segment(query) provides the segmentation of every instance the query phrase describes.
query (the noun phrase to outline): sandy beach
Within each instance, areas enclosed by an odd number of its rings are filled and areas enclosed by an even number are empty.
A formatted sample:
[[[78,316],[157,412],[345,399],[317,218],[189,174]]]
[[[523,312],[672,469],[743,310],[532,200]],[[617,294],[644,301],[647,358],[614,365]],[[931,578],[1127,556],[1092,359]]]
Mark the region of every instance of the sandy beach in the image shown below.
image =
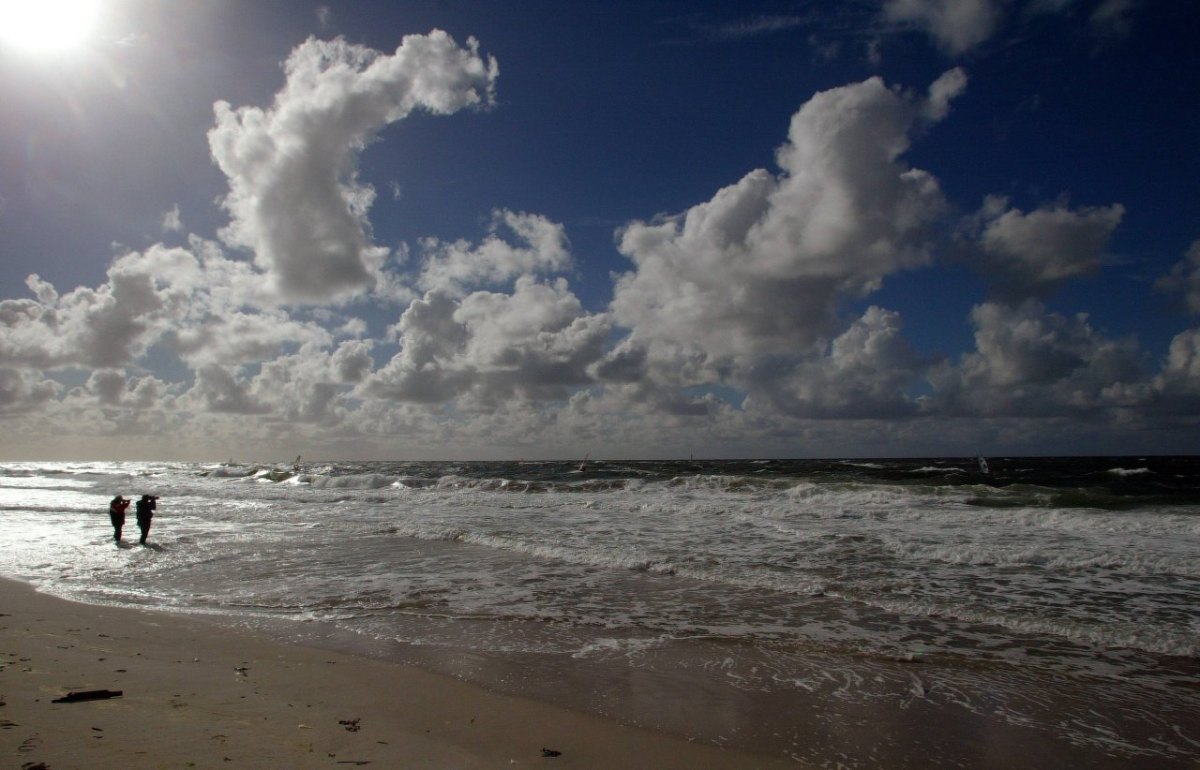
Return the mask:
[[[751,768],[796,767],[781,760],[728,751],[535,702],[502,695],[414,668],[277,642],[264,636],[219,627],[199,617],[73,603],[42,594],[21,583],[0,579],[0,752],[7,767],[55,770],[79,768],[380,767],[463,768],[532,767],[559,768]],[[73,702],[54,702],[71,692],[120,690],[121,696]]]

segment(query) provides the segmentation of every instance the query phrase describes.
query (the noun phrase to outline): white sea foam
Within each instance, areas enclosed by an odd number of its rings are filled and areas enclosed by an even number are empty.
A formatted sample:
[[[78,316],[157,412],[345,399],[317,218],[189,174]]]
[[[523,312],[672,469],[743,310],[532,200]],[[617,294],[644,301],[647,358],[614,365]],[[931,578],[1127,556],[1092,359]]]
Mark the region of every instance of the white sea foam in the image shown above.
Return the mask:
[[[1153,472],[1148,468],[1142,467],[1131,469],[1117,467],[1106,471],[1109,473],[1118,476],[1133,476],[1149,474]]]

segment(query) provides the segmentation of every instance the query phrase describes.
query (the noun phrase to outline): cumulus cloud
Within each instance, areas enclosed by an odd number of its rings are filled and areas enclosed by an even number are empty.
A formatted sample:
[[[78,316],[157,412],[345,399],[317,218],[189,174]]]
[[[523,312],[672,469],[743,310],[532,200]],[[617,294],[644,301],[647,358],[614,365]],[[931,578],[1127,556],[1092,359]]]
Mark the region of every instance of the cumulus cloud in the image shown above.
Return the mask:
[[[806,360],[784,372],[756,371],[751,374],[751,395],[745,408],[766,414],[781,413],[795,417],[827,418],[832,417],[859,419],[909,416],[916,413],[916,406],[908,392],[922,374],[925,364],[902,335],[902,322],[898,313],[872,306],[830,345],[828,354]]]
[[[260,415],[269,411],[269,401],[255,397],[235,375],[237,365],[270,361],[290,349],[329,347],[334,336],[318,323],[293,318],[271,304],[261,289],[261,278],[249,265],[224,258],[214,244],[193,240],[192,248],[156,246],[119,256],[108,269],[107,281],[96,288],[81,287],[63,294],[34,274],[26,283],[36,299],[0,301],[0,366],[9,367],[5,386],[9,403],[43,406],[48,396],[60,392],[54,383],[12,373],[17,369],[40,371],[91,369],[85,388],[68,394],[72,402],[130,413],[158,408],[173,397],[171,385],[153,376],[126,378],[123,370],[146,357],[154,347],[172,352],[197,373],[189,398],[180,404],[186,409]],[[343,352],[340,367],[349,378],[361,378],[368,367],[357,350]]]
[[[637,267],[618,279],[611,308],[615,323],[632,330],[630,340],[606,368],[625,369],[640,355],[631,349],[644,348],[646,367],[658,364],[663,377],[710,380],[732,365],[766,355],[798,355],[819,345],[837,325],[836,309],[846,297],[861,297],[878,288],[886,275],[930,262],[930,230],[944,213],[945,201],[934,177],[901,161],[914,135],[947,112],[949,99],[966,85],[956,70],[937,80],[928,97],[919,99],[886,87],[878,78],[817,94],[792,117],[787,141],[778,151],[779,175],[758,169],[682,214],[628,225],[620,232],[620,249]]]
[[[28,283],[39,300],[7,300],[0,302],[0,364],[45,369],[73,366],[106,367],[125,365],[144,352],[151,341],[152,319],[161,308],[161,301],[154,289],[153,281],[145,276],[114,271],[108,283],[97,290],[81,287],[61,296],[48,284],[35,275],[30,276]]]
[[[246,415],[261,415],[270,412],[270,406],[259,400],[252,394],[249,380],[239,374],[235,368],[222,366],[215,364],[206,364],[195,371],[195,380],[193,386],[184,396],[184,400],[200,411]]]
[[[1159,374],[1154,378],[1150,408],[1153,412],[1172,414],[1194,414],[1200,411],[1200,329],[1191,329],[1176,335],[1171,341],[1166,359]]]
[[[260,289],[253,288],[262,281],[245,264],[229,261],[205,246],[198,251],[156,245],[142,253],[130,252],[116,259],[108,271],[107,282],[96,288],[80,287],[63,294],[34,274],[27,283],[37,299],[0,301],[0,364],[52,370],[66,368],[120,369],[143,357],[155,344],[162,343],[182,357],[197,363],[242,363],[270,357],[288,345],[330,341],[330,334],[318,325],[293,319],[278,309],[257,303],[266,301]]]
[[[987,200],[975,220],[981,252],[976,266],[997,280],[1001,292],[1021,298],[1040,295],[1058,287],[1068,280],[1096,272],[1105,261],[1107,245],[1124,216],[1124,208],[1121,204],[1071,209],[1063,203],[1048,205],[1028,213],[1009,207],[1006,198],[991,197]]]
[[[1085,314],[1068,317],[1047,311],[1041,303],[1031,299],[1016,307],[988,301],[972,309],[976,351],[963,356],[957,366],[946,364],[930,372],[935,394],[927,406],[938,413],[978,416],[1009,416],[1042,417],[1126,405],[1129,388],[1145,380],[1142,357],[1134,338],[1109,339],[1092,328]]]
[[[911,25],[930,34],[945,51],[952,55],[959,55],[982,43],[995,33],[1002,18],[1005,4],[999,0],[888,0],[883,7],[884,17],[889,23]]]
[[[373,367],[374,361],[371,352],[374,346],[374,341],[353,340],[342,343],[333,353],[330,357],[330,365],[335,381],[349,384],[361,382],[369,373]]]
[[[924,106],[924,115],[927,121],[932,124],[943,120],[949,113],[952,100],[958,97],[965,91],[968,79],[965,72],[960,68],[955,68],[944,73],[933,82],[928,90],[928,98]]]
[[[436,289],[410,305],[392,331],[402,347],[394,358],[364,382],[359,392],[374,398],[435,404],[461,399],[460,408],[490,408],[508,398],[537,401],[567,398],[570,388],[591,382],[586,368],[600,358],[610,330],[605,316],[586,313],[563,279],[543,284],[531,276],[518,277],[512,294],[478,291],[459,299]]]
[[[57,383],[45,379],[33,372],[12,368],[0,368],[0,414],[35,410],[59,395],[61,388]]]
[[[1160,290],[1179,293],[1182,295],[1188,311],[1194,314],[1200,314],[1200,239],[1192,243],[1183,260],[1176,264],[1168,275],[1164,276],[1157,281],[1155,285]]]
[[[373,245],[366,214],[376,196],[373,188],[357,180],[357,156],[381,129],[419,109],[446,115],[465,108],[490,104],[498,71],[496,61],[481,57],[474,38],[461,48],[447,33],[435,31],[427,35],[407,36],[391,56],[343,41],[310,39],[295,49],[284,66],[288,81],[270,108],[234,107],[223,101],[215,105],[216,125],[208,134],[213,158],[229,179],[230,191],[223,202],[232,219],[221,235],[228,243],[252,249],[256,264],[265,270],[283,297],[296,301],[324,301],[369,287],[388,250]]]
[[[479,441],[569,454],[578,444],[663,450],[794,447],[798,435],[824,444],[885,435],[907,448],[921,419],[959,416],[1011,420],[1200,410],[1200,330],[1177,335],[1156,377],[1147,376],[1136,340],[1106,338],[1084,316],[1062,317],[1032,299],[1106,264],[1108,243],[1125,214],[1122,205],[1071,208],[1063,201],[1025,212],[994,196],[958,233],[983,272],[996,280],[1012,303],[985,302],[971,312],[976,349],[953,360],[934,362],[908,344],[899,313],[877,306],[845,315],[893,274],[931,264],[950,209],[934,176],[904,162],[913,140],[947,115],[968,81],[961,69],[948,70],[921,95],[887,87],[878,77],[816,94],[793,115],[774,170],[756,169],[682,213],[627,223],[616,236],[632,268],[617,277],[608,313],[588,312],[560,274],[574,267],[566,227],[538,214],[498,208],[482,241],[423,239],[401,261],[407,273],[382,268],[387,251],[374,245],[367,217],[375,192],[355,176],[359,153],[388,124],[421,109],[442,114],[491,103],[496,64],[438,32],[406,39],[393,56],[336,41],[308,40],[288,59],[286,85],[268,110],[219,104],[209,148],[230,182],[225,243],[254,249],[254,262],[227,257],[222,243],[191,237],[185,247],[155,246],[115,258],[101,286],[63,292],[34,275],[26,283],[32,298],[0,301],[0,414],[30,436],[38,427],[20,415],[38,409],[84,434],[194,435],[221,438],[311,436],[360,449],[368,437],[419,434],[423,451],[472,452]],[[928,28],[951,52],[967,50],[989,36],[1004,3],[897,0],[886,5],[894,21]],[[374,306],[308,307],[302,303],[343,300],[368,286],[405,306],[383,340],[368,337],[381,321]],[[1200,240],[1159,286],[1183,294],[1193,312],[1200,312]],[[169,354],[191,373],[172,383],[145,374],[140,365]],[[68,389],[42,372],[88,369],[85,384]],[[163,218],[164,229],[183,230],[177,206]]]
[[[447,243],[434,239],[427,239],[422,243],[425,263],[417,282],[423,290],[439,290],[454,294],[462,294],[464,289],[482,286],[495,286],[511,282],[516,276],[561,272],[571,267],[571,257],[564,227],[541,216],[498,209],[493,214],[489,234],[482,243],[474,245],[464,240]],[[513,246],[501,236],[506,233],[511,234],[520,245]]]
[[[295,320],[281,313],[238,313],[220,317],[212,317],[200,323],[169,333],[165,341],[168,347],[182,358],[198,366],[209,363],[226,364],[244,364],[268,360],[281,353],[284,346],[314,342],[325,345],[331,342],[331,336],[325,330],[311,324]]]
[[[348,342],[332,353],[317,346],[304,347],[295,354],[277,357],[262,364],[261,371],[248,383],[248,391],[255,403],[269,407],[272,420],[287,423],[315,423],[333,426],[339,423],[345,414],[344,402],[349,390],[349,383],[361,380],[373,364],[364,343]]]
[[[1200,329],[1193,328],[1177,334],[1170,342],[1167,355],[1158,374],[1153,380],[1149,408],[1156,413],[1175,414],[1195,414],[1200,412]],[[1200,239],[1190,245],[1183,259],[1155,283],[1155,289],[1180,294],[1187,310],[1193,315],[1200,314]]]
[[[94,395],[102,406],[148,409],[160,405],[160,399],[169,392],[168,384],[152,376],[127,378],[122,371],[106,369],[92,371],[86,384],[86,390]]]
[[[1180,334],[1172,339],[1164,371],[1166,378],[1172,380],[1183,380],[1189,382],[1193,389],[1200,388],[1200,330],[1193,329]]]

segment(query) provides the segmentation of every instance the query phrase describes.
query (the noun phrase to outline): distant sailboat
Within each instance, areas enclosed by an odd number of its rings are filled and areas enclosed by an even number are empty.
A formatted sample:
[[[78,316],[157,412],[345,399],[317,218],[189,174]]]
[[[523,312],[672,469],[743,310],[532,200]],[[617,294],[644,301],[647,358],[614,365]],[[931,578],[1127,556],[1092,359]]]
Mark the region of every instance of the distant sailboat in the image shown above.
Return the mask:
[[[986,459],[981,454],[977,456],[977,461],[979,468],[980,472],[984,474],[990,474],[990,470]]]
[[[585,457],[578,467],[578,471],[582,472],[586,471],[588,459],[590,458],[590,453],[586,453]]]

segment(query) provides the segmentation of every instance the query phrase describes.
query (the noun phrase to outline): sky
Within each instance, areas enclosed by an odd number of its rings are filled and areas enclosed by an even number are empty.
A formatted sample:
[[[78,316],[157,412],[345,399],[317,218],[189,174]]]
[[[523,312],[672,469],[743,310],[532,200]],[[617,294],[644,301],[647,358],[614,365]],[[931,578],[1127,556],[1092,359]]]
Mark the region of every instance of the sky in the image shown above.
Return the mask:
[[[296,0],[0,0],[0,450],[1,460],[578,459],[1194,454],[1200,438],[1200,105],[1200,5],[1186,0],[610,0],[422,0],[313,3]]]

